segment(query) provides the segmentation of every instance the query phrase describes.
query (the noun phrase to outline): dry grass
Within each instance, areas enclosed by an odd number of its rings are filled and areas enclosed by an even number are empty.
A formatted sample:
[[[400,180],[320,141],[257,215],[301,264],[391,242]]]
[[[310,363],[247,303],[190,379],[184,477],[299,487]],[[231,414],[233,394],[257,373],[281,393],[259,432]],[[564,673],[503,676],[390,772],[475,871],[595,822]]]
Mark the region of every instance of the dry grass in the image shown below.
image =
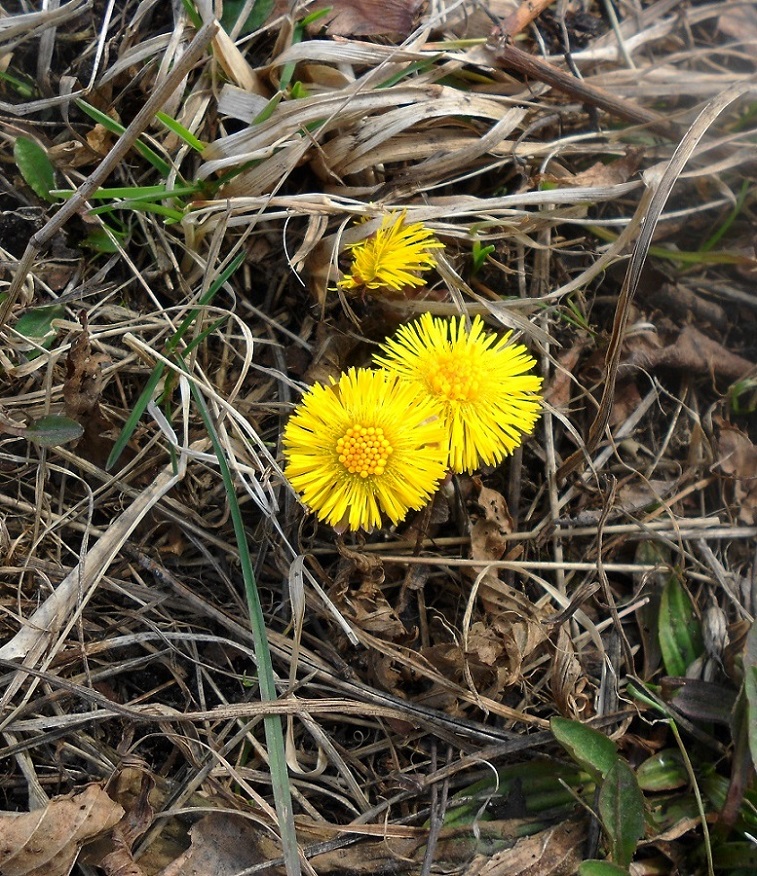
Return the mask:
[[[578,859],[603,847],[569,807],[531,811],[527,786],[500,798],[487,822],[479,798],[464,823],[443,824],[450,799],[500,769],[558,755],[549,724],[559,714],[610,732],[633,767],[676,742],[628,692],[629,678],[656,683],[670,670],[659,650],[660,596],[671,576],[691,595],[705,643],[691,677],[737,692],[745,637],[755,609],[754,386],[754,47],[754,4],[657,2],[640,11],[622,7],[613,29],[598,3],[563,22],[578,40],[566,65],[559,14],[544,12],[539,43],[529,29],[515,45],[565,74],[556,80],[523,77],[518,54],[491,39],[474,6],[431,4],[406,40],[338,37],[297,25],[307,10],[272,16],[259,31],[235,41],[217,34],[161,105],[205,147],[200,151],[156,121],[141,123],[138,111],[168,78],[196,34],[189,17],[167,5],[70,1],[46,12],[6,3],[0,23],[0,58],[28,90],[2,86],[2,283],[11,291],[0,359],[0,455],[3,810],[26,811],[91,781],[129,808],[125,784],[147,789],[154,812],[130,840],[141,873],[167,873],[189,844],[188,827],[210,811],[245,815],[245,849],[229,872],[257,872],[281,854],[263,717],[281,715],[303,868],[320,872],[574,872]],[[541,361],[548,402],[538,432],[505,466],[451,482],[428,511],[398,528],[342,539],[304,513],[281,475],[280,432],[304,385],[369,359],[374,346],[411,313],[483,313],[492,327],[515,329]],[[366,236],[396,207],[429,226],[447,247],[431,286],[413,298],[346,297],[334,291],[346,244]],[[251,555],[280,699],[262,701],[239,552],[217,456],[219,446],[230,470]],[[725,781],[745,771],[751,759],[689,704],[676,712],[694,761]],[[700,818],[687,810],[667,837],[638,853],[638,873],[706,870]],[[35,139],[53,160],[60,190],[91,186],[59,228],[61,201],[47,205],[23,182],[12,158],[17,137]],[[96,215],[88,209],[127,198],[92,199],[92,188],[198,184],[192,193],[156,198],[162,214],[139,203]],[[133,148],[102,169],[120,140],[76,106],[76,95],[116,120],[169,164],[167,177]],[[77,442],[46,448],[26,439],[26,425],[47,415],[66,414],[85,428]],[[523,833],[553,843],[538,870],[517,870],[515,858],[489,864]],[[733,825],[742,798],[732,782],[727,801],[704,796],[707,813]],[[148,383],[153,394],[114,465],[106,463]],[[22,316],[53,305],[46,338],[23,331]],[[495,251],[475,273],[472,254],[488,243]],[[100,859],[84,854],[76,867],[90,874]],[[197,399],[204,400],[217,444],[212,442]],[[42,228],[43,250],[26,247]]]

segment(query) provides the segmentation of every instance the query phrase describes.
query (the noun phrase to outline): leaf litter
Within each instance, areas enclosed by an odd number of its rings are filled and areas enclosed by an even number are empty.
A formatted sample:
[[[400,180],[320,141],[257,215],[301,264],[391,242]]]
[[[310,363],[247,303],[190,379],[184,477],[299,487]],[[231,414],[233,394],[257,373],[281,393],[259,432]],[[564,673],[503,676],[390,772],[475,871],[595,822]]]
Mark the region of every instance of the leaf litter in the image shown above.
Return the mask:
[[[0,101],[6,160],[0,195],[4,343],[0,352],[2,619],[3,872],[176,872],[462,873],[743,872],[755,867],[753,763],[756,496],[753,115],[753,5],[735,1],[684,7],[669,0],[617,8],[614,22],[600,3],[490,5],[497,27],[476,4],[342,2],[324,17],[313,7],[228,3],[222,31],[213,33],[209,4],[89,4],[71,0],[54,8],[9,10],[0,17]],[[427,311],[439,317],[481,315],[491,331],[513,331],[540,363],[546,401],[538,430],[503,464],[445,480],[428,508],[370,533],[338,534],[306,513],[282,476],[281,435],[306,385],[363,366],[398,326]],[[400,212],[445,245],[422,284],[387,295],[340,290],[352,247]],[[277,701],[262,702],[235,517],[217,465],[219,448],[228,465],[262,610]],[[561,752],[549,728],[556,717],[613,738],[613,765],[600,771],[583,748]],[[269,731],[286,714],[286,762],[278,765]],[[157,91],[168,123],[138,113]],[[87,195],[72,198],[63,226],[50,226],[74,190],[95,180]],[[293,798],[288,816],[275,784],[283,771]],[[130,793],[116,779],[139,759]]]

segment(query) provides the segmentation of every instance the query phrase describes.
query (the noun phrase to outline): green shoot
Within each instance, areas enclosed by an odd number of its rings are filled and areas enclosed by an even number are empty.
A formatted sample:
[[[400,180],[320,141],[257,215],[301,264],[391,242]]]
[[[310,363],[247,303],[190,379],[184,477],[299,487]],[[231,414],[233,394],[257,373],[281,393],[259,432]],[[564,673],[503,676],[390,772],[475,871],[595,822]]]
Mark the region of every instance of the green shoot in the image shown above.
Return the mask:
[[[495,250],[495,246],[491,244],[483,245],[480,240],[475,239],[473,243],[471,255],[473,264],[471,270],[472,277],[478,274],[488,258]]]
[[[75,102],[79,109],[95,121],[111,132],[120,136],[126,131],[125,127],[83,100],[77,98]],[[171,165],[145,143],[137,140],[134,147],[164,178],[168,177],[171,171]]]
[[[188,145],[198,152],[202,152],[206,145],[180,123],[163,112],[159,112],[155,114],[158,120]]]

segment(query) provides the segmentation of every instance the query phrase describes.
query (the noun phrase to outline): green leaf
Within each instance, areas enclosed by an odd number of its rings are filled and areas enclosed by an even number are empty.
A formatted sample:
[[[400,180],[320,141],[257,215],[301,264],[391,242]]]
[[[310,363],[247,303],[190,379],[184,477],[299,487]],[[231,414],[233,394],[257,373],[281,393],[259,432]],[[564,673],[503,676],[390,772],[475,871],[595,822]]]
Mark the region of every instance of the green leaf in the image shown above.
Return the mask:
[[[600,789],[599,798],[599,815],[608,838],[613,861],[621,866],[629,867],[639,841],[644,832],[644,798],[634,773],[625,761],[618,758],[608,772]]]
[[[62,445],[80,438],[83,434],[84,430],[81,424],[65,416],[50,415],[41,418],[32,424],[26,429],[25,436],[29,441],[41,447],[52,447]]]
[[[165,113],[158,111],[156,116],[160,122],[168,128],[188,145],[197,151],[202,152],[207,144],[205,144],[200,140],[190,131],[170,116]]]
[[[687,591],[676,575],[671,575],[664,586],[660,606],[658,632],[663,661],[667,675],[684,676],[688,668],[701,654],[704,648],[700,622],[694,610],[693,604]]]
[[[92,229],[84,240],[81,245],[98,252],[105,253],[115,253],[119,252],[118,243],[124,244],[127,240],[129,236],[127,232],[120,231],[109,226],[108,230],[115,240],[113,240],[104,227]]]
[[[636,774],[639,785],[644,791],[656,792],[672,790],[687,786],[689,781],[688,775],[680,753],[677,749],[672,748],[660,751],[645,760],[637,769]]]
[[[261,702],[275,702],[278,698],[266,625],[255,574],[248,536],[239,502],[237,498],[234,477],[226,457],[224,446],[216,430],[214,421],[197,386],[190,382],[190,391],[203,421],[217,459],[225,489],[236,540],[241,573],[243,578],[253,641]],[[285,868],[288,876],[300,873],[299,852],[294,822],[291,790],[281,716],[271,713],[263,717],[264,732],[268,750],[269,772],[279,826]],[[178,353],[179,360],[187,372],[186,364]]]
[[[512,810],[530,816],[564,807],[570,810],[574,808],[577,794],[591,800],[596,786],[588,774],[572,764],[556,764],[553,760],[545,761],[535,760],[503,767],[475,783],[463,787],[450,799],[444,822],[445,826],[456,825],[470,825],[476,822],[504,817],[502,813]],[[487,803],[487,809],[482,812],[482,806]]]
[[[65,308],[61,305],[48,305],[29,309],[19,317],[13,329],[19,334],[45,349],[49,349],[55,337],[56,331],[51,324],[54,319],[62,318],[65,314]],[[38,350],[31,350],[27,355],[30,360],[40,354]]]
[[[143,390],[128,417],[112,449],[106,462],[105,470],[110,471],[117,461],[130,440],[160,381],[166,365],[158,360]]]
[[[125,132],[126,128],[105,114],[81,99],[76,99],[75,103],[79,109],[95,121],[111,132],[120,136]],[[134,149],[140,153],[163,177],[168,177],[172,166],[144,142],[137,140],[134,145]]]
[[[757,846],[752,842],[741,842],[735,841],[716,845],[713,856],[715,866],[722,870],[730,871],[741,867],[746,873],[753,874],[757,871]]]
[[[45,150],[35,141],[25,137],[19,137],[15,140],[13,151],[16,164],[24,180],[39,197],[51,202],[55,200],[51,195],[51,191],[55,186],[54,168]]]
[[[559,717],[553,717],[550,721],[550,727],[558,743],[564,748],[574,761],[584,768],[596,781],[600,781],[618,760],[618,756],[614,742],[603,734],[579,722]]]
[[[264,24],[273,9],[275,0],[256,0],[251,12],[240,30],[239,35],[244,36],[255,31]],[[246,0],[224,0],[221,24],[228,34],[234,27],[245,5]]]
[[[629,870],[612,863],[606,861],[596,860],[588,860],[581,863],[578,870],[579,876],[628,876]]]
[[[753,764],[757,764],[757,625],[753,622],[746,639],[745,649],[743,655],[744,683],[744,689],[747,705],[747,731],[749,746]]]

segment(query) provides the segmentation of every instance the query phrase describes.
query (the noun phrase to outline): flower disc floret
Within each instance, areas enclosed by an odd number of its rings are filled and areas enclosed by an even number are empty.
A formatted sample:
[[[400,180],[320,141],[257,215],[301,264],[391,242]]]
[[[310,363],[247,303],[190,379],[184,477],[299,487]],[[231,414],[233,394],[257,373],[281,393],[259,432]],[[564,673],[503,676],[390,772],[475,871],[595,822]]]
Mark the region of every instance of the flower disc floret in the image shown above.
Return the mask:
[[[315,385],[308,390],[287,424],[283,436],[286,476],[305,504],[322,520],[339,529],[370,529],[382,524],[382,513],[396,524],[412,509],[422,508],[432,496],[445,473],[446,451],[445,430],[432,401],[421,394],[417,388],[384,371],[352,368],[328,385]]]
[[[352,267],[339,284],[342,289],[349,290],[359,288],[370,290],[385,289],[399,291],[407,287],[416,287],[424,285],[424,280],[417,275],[435,267],[437,263],[431,251],[444,246],[422,222],[405,224],[406,212],[388,214],[374,235],[366,239],[347,246],[352,256]]]
[[[510,343],[510,334],[503,337],[487,332],[481,317],[475,317],[469,329],[464,318],[440,319],[426,313],[417,321],[400,328],[395,337],[386,341],[375,362],[432,399],[445,425],[449,467],[456,472],[473,471],[482,464],[494,465],[510,454],[534,428],[541,409],[541,377],[528,373],[536,364],[524,346]]]

